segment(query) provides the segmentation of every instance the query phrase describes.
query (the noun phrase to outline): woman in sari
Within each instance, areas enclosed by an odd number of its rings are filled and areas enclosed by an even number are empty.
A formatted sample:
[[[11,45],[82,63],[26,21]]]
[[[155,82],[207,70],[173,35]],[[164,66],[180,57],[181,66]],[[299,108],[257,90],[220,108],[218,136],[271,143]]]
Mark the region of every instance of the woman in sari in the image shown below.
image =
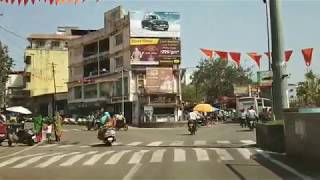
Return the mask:
[[[55,117],[54,128],[56,140],[58,142],[60,142],[62,134],[62,118],[59,113],[60,112],[56,112]]]

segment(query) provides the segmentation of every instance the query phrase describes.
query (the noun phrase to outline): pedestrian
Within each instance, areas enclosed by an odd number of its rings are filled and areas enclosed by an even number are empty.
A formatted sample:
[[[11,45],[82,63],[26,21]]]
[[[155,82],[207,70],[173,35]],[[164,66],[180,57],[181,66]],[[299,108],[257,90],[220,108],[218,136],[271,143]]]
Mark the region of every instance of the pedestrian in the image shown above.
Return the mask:
[[[45,126],[44,131],[45,129],[47,142],[49,145],[51,142],[52,131],[53,127],[52,123],[50,119],[48,119]]]
[[[246,123],[247,119],[246,121],[247,117],[247,112],[243,109],[242,108],[240,115],[240,124],[242,128],[247,126],[247,121]]]
[[[34,126],[36,137],[36,139],[37,143],[41,142],[42,138],[42,134],[43,124],[44,121],[41,115],[40,115],[36,117],[35,117],[33,121],[34,122]]]
[[[56,112],[54,119],[54,126],[55,136],[56,142],[60,142],[62,134],[62,117],[61,117],[59,112]]]

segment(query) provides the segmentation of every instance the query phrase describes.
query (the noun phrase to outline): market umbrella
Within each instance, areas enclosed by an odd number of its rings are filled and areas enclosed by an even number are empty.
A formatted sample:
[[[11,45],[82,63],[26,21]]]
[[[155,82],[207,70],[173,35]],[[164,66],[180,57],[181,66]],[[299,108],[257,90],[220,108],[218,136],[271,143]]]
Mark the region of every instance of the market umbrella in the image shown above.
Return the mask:
[[[209,104],[200,104],[196,105],[193,109],[194,111],[203,112],[212,112],[218,110],[218,109],[213,107]]]
[[[29,115],[27,114],[32,114],[32,112],[26,108],[25,108],[21,106],[12,106],[14,107],[6,108],[7,111],[19,113]]]

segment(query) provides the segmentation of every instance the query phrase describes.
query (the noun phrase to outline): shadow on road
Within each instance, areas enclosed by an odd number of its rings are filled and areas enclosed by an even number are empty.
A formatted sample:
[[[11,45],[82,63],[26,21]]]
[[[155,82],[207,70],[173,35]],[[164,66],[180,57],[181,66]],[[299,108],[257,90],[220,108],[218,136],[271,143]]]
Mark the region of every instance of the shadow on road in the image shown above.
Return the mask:
[[[177,134],[175,135],[186,136],[191,136],[191,134],[189,133],[184,133],[182,134]]]
[[[253,132],[253,130],[247,129],[244,129],[240,130],[236,130],[236,132]]]

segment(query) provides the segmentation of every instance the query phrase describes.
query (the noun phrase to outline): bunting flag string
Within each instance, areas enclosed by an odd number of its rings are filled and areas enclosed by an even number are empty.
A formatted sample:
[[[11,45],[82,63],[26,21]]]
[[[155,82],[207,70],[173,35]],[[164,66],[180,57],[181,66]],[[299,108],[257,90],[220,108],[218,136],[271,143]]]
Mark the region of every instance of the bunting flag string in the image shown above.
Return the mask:
[[[216,54],[223,60],[228,60],[228,52],[222,51],[215,51]]]
[[[302,54],[303,54],[306,66],[309,67],[311,65],[313,50],[313,48],[305,48],[307,49],[302,49]]]
[[[235,52],[229,52],[229,54],[232,60],[236,62],[238,69],[240,67],[241,53]]]
[[[257,64],[260,69],[260,62],[262,55],[258,55],[257,53],[253,52],[251,53],[247,53]]]
[[[209,59],[212,59],[213,55],[213,51],[212,50],[200,48],[200,49],[204,55],[205,54]]]
[[[56,5],[67,3],[73,3],[77,4],[81,2],[83,3],[87,1],[84,0],[0,0],[0,3],[8,3],[15,4],[17,2],[18,5],[24,4],[25,7],[28,3],[34,5],[37,1],[38,3],[40,2],[49,3],[51,5],[55,4]],[[100,0],[96,0],[97,3],[101,1]]]

